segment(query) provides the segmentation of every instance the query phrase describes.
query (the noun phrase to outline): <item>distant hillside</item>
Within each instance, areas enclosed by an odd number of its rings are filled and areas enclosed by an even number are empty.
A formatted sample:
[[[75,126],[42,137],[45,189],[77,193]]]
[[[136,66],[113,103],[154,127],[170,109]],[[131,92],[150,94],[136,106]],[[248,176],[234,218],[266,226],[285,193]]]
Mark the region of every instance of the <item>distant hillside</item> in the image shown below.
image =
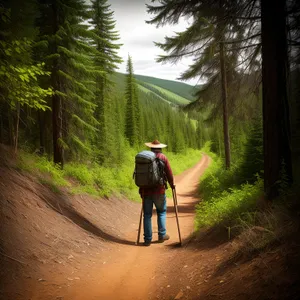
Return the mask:
[[[177,105],[185,105],[190,103],[191,101],[169,90],[168,90],[156,85],[147,83],[139,80],[137,80],[138,85],[141,90],[141,87],[144,92],[146,91],[146,90],[153,93],[161,98],[166,101]]]
[[[170,91],[190,101],[196,100],[194,99],[196,98],[192,95],[196,92],[197,88],[194,87],[185,83],[157,78],[148,76],[140,75],[135,75],[136,79],[147,83],[152,84]]]
[[[111,76],[111,80],[115,83],[115,87],[120,93],[120,91],[124,91],[125,89],[125,74],[119,73],[118,74],[117,72],[112,75]]]
[[[138,75],[134,75],[137,80],[138,87],[140,91],[147,94],[151,94],[154,98],[175,105],[185,105],[190,103],[193,99],[192,92],[196,91],[194,87],[187,84],[175,81],[167,80],[146,76]],[[111,78],[116,84],[115,88],[120,92],[125,91],[125,74],[119,73],[115,73]]]

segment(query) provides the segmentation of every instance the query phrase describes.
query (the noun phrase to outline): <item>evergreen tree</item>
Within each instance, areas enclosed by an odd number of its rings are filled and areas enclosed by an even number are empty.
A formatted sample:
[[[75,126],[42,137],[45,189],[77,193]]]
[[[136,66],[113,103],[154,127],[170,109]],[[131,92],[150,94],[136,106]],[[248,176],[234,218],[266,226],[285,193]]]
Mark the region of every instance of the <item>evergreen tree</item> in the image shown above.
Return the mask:
[[[177,23],[180,17],[191,17],[192,21],[190,26],[185,31],[178,33],[173,37],[166,37],[164,43],[157,43],[158,46],[169,54],[161,56],[157,61],[164,62],[170,61],[175,63],[183,57],[191,55],[194,57],[194,62],[179,78],[185,80],[200,77],[204,78],[207,82],[206,86],[199,91],[197,95],[199,99],[197,103],[207,108],[207,103],[209,99],[214,106],[211,117],[216,118],[215,112],[222,111],[223,119],[224,145],[225,153],[226,167],[230,168],[230,150],[228,101],[230,101],[232,111],[237,98],[236,85],[241,78],[236,69],[239,62],[239,55],[244,47],[248,47],[248,41],[258,36],[256,35],[244,37],[252,30],[245,31],[248,26],[241,26],[244,21],[240,22],[235,13],[240,12],[248,14],[248,9],[249,3],[253,0],[238,2],[240,1],[228,1],[222,0],[218,1],[206,0],[200,1],[196,0],[186,1],[162,0],[160,6],[148,5],[148,11],[155,14],[154,18],[149,22],[161,26],[167,23]],[[257,51],[252,51],[247,57],[248,61],[255,61],[258,55]]]
[[[246,182],[253,183],[257,180],[256,175],[262,176],[262,171],[264,166],[263,157],[263,136],[262,123],[262,119],[259,113],[253,121],[245,147],[245,152],[242,163],[239,169],[239,173],[237,177],[240,181],[240,183]]]
[[[96,147],[98,150],[98,161],[103,163],[105,159],[112,158],[109,154],[114,153],[114,150],[118,142],[111,129],[116,124],[111,116],[113,115],[110,96],[112,91],[113,83],[110,79],[110,75],[117,69],[117,64],[123,62],[117,53],[121,45],[116,43],[119,39],[118,32],[115,31],[115,22],[113,19],[113,14],[114,14],[106,0],[94,0],[92,3],[90,12],[91,16],[91,20],[90,22],[93,27],[92,31],[94,35],[93,43],[97,51],[93,56],[95,68],[104,72],[103,74],[96,77],[96,81],[95,102],[97,106],[95,113],[95,117],[99,123],[97,127],[98,131],[96,135]]]
[[[94,37],[94,34],[88,30],[89,26],[83,23],[89,17],[88,12],[88,7],[83,0],[71,0],[62,2],[57,0],[49,0],[43,1],[39,0],[41,15],[37,22],[40,30],[40,44],[48,46],[39,53],[46,57],[46,65],[51,74],[51,81],[47,83],[53,87],[54,93],[51,100],[52,114],[53,154],[54,162],[63,165],[64,159],[64,150],[68,149],[71,155],[80,155],[80,152],[90,153],[89,139],[91,132],[95,132],[95,126],[98,122],[93,118],[93,114],[95,107],[93,100],[94,94],[92,90],[93,82],[92,78],[103,72],[94,69],[91,60],[91,54],[95,52],[94,49],[87,41]]]
[[[131,146],[134,146],[138,144],[139,139],[140,123],[139,100],[137,96],[137,87],[136,82],[134,77],[132,60],[130,56],[128,56],[127,66],[126,85],[125,95],[126,99],[126,116],[125,135]]]
[[[178,153],[183,152],[187,147],[187,143],[186,145],[185,140],[184,131],[182,127],[184,122],[183,123],[184,117],[182,120],[182,114],[181,117],[177,118],[176,118],[175,122],[174,131],[174,135],[172,136],[173,142],[173,148],[172,146],[173,152]],[[185,123],[184,125],[186,125]]]
[[[205,127],[203,125],[203,116],[199,113],[198,115],[196,131],[196,145],[199,149],[203,147],[205,142]]]

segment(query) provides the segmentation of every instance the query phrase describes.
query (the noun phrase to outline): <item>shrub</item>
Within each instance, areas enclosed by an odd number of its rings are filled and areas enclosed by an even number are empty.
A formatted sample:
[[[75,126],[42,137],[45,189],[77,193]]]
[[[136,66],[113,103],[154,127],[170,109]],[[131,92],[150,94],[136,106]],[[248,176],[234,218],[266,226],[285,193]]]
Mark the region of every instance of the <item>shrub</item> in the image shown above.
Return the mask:
[[[205,151],[211,156],[212,160],[211,164],[201,178],[200,181],[199,193],[202,200],[196,207],[196,228],[212,226],[223,223],[227,226],[233,225],[235,221],[243,212],[255,209],[257,200],[261,194],[263,189],[263,181],[258,176],[255,184],[250,184],[246,182],[240,183],[240,178],[237,177],[239,165],[238,163],[232,166],[230,170],[225,169],[221,160],[216,154],[210,152],[210,144],[205,144]]]
[[[263,181],[259,178],[254,185],[249,184],[245,184],[238,188],[233,188],[229,191],[224,191],[217,196],[213,196],[206,201],[205,199],[197,205],[196,212],[196,224],[197,228],[204,227],[213,226],[222,223],[226,226],[232,225],[239,216],[243,213],[247,211],[252,210],[256,207],[257,200],[262,193]]]
[[[51,162],[44,156],[38,156],[29,154],[25,152],[20,151],[20,157],[17,166],[22,170],[28,171],[28,172],[37,174],[43,182],[43,179],[46,180],[44,177],[49,175],[52,181],[52,185],[59,187],[64,186],[68,186],[69,182],[64,178],[64,174],[60,167]],[[47,179],[48,183],[50,181]]]
[[[93,175],[90,169],[87,165],[72,163],[68,163],[70,164],[66,164],[64,168],[64,174],[65,176],[69,176],[79,181],[80,184],[85,185],[93,185],[94,182]]]
[[[134,163],[135,156],[139,150],[128,148],[123,154],[123,163],[117,166],[102,166],[95,163],[90,163],[89,165],[76,163],[66,163],[63,170],[58,166],[49,161],[46,157],[42,157],[21,152],[21,158],[17,167],[35,174],[38,172],[38,176],[43,184],[47,185],[57,192],[60,186],[70,186],[70,191],[75,194],[86,193],[97,196],[108,197],[114,194],[123,195],[132,200],[141,200],[138,191],[138,187],[136,187],[133,179]],[[201,154],[199,150],[188,149],[185,154],[166,153],[172,167],[174,174],[178,174],[192,166],[201,159]],[[73,178],[75,180],[71,186],[70,182]],[[171,197],[170,190],[167,195]]]

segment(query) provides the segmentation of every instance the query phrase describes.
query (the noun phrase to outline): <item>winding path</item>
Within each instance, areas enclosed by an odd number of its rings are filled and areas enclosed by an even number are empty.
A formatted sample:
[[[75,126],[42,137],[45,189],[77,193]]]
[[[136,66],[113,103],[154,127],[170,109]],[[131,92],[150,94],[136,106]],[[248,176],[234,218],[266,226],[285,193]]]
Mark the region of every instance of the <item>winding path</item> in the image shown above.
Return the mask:
[[[164,276],[164,271],[168,266],[169,262],[176,260],[176,251],[170,251],[170,249],[175,249],[178,244],[178,234],[172,198],[168,200],[167,229],[172,239],[162,244],[153,242],[150,247],[116,244],[113,248],[111,252],[107,254],[107,263],[102,263],[92,270],[83,270],[81,271],[87,273],[80,277],[86,280],[80,280],[77,285],[72,287],[72,291],[67,292],[63,299],[82,300],[104,300],[117,299],[121,300],[138,299],[156,299],[155,292],[159,276]],[[196,194],[199,178],[209,164],[210,160],[208,156],[204,155],[199,163],[192,168],[175,177],[178,202],[179,218],[182,240],[186,241],[194,230],[194,206],[200,200],[196,198]],[[135,241],[137,232],[132,231],[127,233],[127,240]],[[153,214],[153,230],[155,238],[157,231],[156,220],[156,216]],[[136,224],[138,220],[132,220]],[[174,274],[174,279],[176,278],[176,274]]]

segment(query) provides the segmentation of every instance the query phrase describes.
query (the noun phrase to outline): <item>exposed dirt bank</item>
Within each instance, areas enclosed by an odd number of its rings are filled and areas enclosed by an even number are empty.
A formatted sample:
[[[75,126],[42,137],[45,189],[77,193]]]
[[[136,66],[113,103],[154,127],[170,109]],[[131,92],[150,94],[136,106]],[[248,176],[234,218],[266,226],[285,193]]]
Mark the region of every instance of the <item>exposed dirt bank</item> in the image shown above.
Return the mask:
[[[172,239],[162,244],[154,242],[150,247],[135,246],[141,204],[121,199],[98,199],[88,196],[71,196],[65,191],[59,194],[40,184],[34,177],[22,174],[12,168],[14,161],[0,156],[0,198],[1,204],[0,217],[1,221],[0,234],[0,299],[10,300],[37,299],[47,300],[60,299],[69,300],[118,299],[282,299],[298,299],[299,285],[298,271],[300,266],[297,255],[299,246],[295,241],[294,246],[280,245],[264,253],[250,256],[235,256],[238,245],[235,241],[228,241],[225,231],[208,233],[200,238],[191,238],[194,228],[194,207],[199,200],[196,195],[199,178],[209,163],[209,157],[204,156],[198,164],[176,177],[180,227],[184,242],[182,247],[178,247],[178,235],[172,199],[168,199],[167,229]],[[153,218],[154,236],[157,231],[155,214]]]

